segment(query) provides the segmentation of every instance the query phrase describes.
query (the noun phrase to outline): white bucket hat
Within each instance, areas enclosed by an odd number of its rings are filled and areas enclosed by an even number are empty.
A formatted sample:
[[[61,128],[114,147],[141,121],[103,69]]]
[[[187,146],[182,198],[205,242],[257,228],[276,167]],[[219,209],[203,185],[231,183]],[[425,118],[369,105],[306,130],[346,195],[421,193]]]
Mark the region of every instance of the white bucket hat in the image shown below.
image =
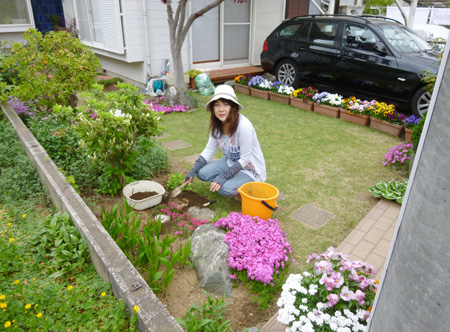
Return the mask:
[[[240,110],[244,107],[239,103],[233,88],[229,85],[224,84],[216,87],[215,90],[214,95],[211,100],[207,103],[205,107],[207,111],[211,111],[210,106],[213,102],[221,98],[229,100],[233,102],[238,105],[239,110]]]

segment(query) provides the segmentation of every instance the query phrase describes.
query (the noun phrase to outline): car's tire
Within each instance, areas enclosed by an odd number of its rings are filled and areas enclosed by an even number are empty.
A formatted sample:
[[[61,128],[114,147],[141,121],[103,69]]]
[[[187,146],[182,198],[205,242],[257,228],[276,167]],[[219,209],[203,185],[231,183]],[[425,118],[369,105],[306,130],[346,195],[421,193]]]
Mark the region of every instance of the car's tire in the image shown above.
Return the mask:
[[[283,85],[290,86],[294,88],[298,88],[300,83],[300,72],[297,65],[293,61],[286,59],[281,61],[278,65],[276,69],[276,75],[277,81],[281,82]]]
[[[430,103],[431,98],[431,94],[426,90],[422,87],[417,90],[413,96],[411,100],[411,113],[418,117],[423,117],[423,113],[427,111]]]

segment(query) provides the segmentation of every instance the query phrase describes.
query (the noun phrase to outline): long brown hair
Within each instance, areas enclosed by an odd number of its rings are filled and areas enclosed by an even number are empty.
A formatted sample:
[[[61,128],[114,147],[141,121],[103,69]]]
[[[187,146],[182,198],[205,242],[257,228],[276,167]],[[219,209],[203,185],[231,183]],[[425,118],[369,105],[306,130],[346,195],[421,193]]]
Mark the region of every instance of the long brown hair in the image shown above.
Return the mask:
[[[211,114],[210,123],[210,128],[212,135],[215,139],[220,138],[223,134],[223,124],[215,115],[214,110],[214,106],[217,101],[221,101],[222,102],[230,105],[231,107],[229,114],[226,120],[226,123],[229,124],[229,136],[233,136],[236,131],[239,123],[239,106],[231,100],[223,98],[219,98],[219,99],[215,101],[209,105],[209,110]]]

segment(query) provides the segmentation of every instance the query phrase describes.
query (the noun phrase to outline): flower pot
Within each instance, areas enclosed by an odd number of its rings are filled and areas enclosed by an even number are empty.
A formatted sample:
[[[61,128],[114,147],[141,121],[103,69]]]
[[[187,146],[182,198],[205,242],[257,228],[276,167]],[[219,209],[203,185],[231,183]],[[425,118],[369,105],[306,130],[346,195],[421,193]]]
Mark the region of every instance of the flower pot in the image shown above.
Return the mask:
[[[348,121],[362,126],[366,126],[368,125],[370,120],[370,116],[368,115],[354,113],[350,114],[349,111],[344,109],[340,108],[340,118],[346,121]]]
[[[246,95],[250,95],[250,87],[248,85],[244,85],[236,83],[234,83],[234,88],[235,92],[241,93]]]
[[[370,127],[394,136],[399,137],[402,135],[404,127],[403,125],[394,124],[387,121],[381,120],[371,116],[370,119]]]
[[[289,105],[290,101],[290,96],[272,92],[273,91],[269,91],[269,99],[272,101],[284,104]]]
[[[190,85],[191,89],[196,90],[197,90],[197,86],[195,80],[195,78],[190,78]]]
[[[303,109],[309,111],[313,111],[313,107],[314,103],[310,101],[303,101],[302,99],[293,97],[294,96],[290,96],[290,104],[295,107]]]
[[[314,112],[328,116],[336,118],[339,118],[340,108],[316,103],[314,106]]]
[[[410,142],[412,142],[411,136],[412,134],[412,129],[406,128],[406,127],[404,128],[405,132],[405,141]]]
[[[251,96],[262,99],[269,100],[269,91],[256,89],[251,87],[250,86]]]
[[[157,182],[144,180],[140,181],[133,182],[127,185],[123,189],[123,194],[126,199],[128,204],[136,210],[143,210],[157,205],[161,203],[162,197],[165,192],[165,188]],[[141,199],[137,200],[130,197],[137,193],[145,193],[147,192],[154,192],[157,194]]]

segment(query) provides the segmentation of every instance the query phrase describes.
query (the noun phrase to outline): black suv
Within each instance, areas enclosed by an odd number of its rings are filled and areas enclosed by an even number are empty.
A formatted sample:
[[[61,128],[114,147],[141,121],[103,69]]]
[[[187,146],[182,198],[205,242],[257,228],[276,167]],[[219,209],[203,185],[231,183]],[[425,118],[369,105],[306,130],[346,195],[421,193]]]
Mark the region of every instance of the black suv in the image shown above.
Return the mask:
[[[297,88],[301,86],[310,85],[320,89],[341,94],[345,97],[354,96],[364,99],[372,99],[396,105],[400,110],[410,111],[419,117],[427,110],[431,96],[425,89],[421,78],[424,72],[437,73],[438,67],[438,53],[432,50],[425,40],[399,22],[382,17],[366,16],[332,15],[330,16],[300,16],[283,21],[265,40],[261,57],[261,68],[275,76],[283,84]]]

